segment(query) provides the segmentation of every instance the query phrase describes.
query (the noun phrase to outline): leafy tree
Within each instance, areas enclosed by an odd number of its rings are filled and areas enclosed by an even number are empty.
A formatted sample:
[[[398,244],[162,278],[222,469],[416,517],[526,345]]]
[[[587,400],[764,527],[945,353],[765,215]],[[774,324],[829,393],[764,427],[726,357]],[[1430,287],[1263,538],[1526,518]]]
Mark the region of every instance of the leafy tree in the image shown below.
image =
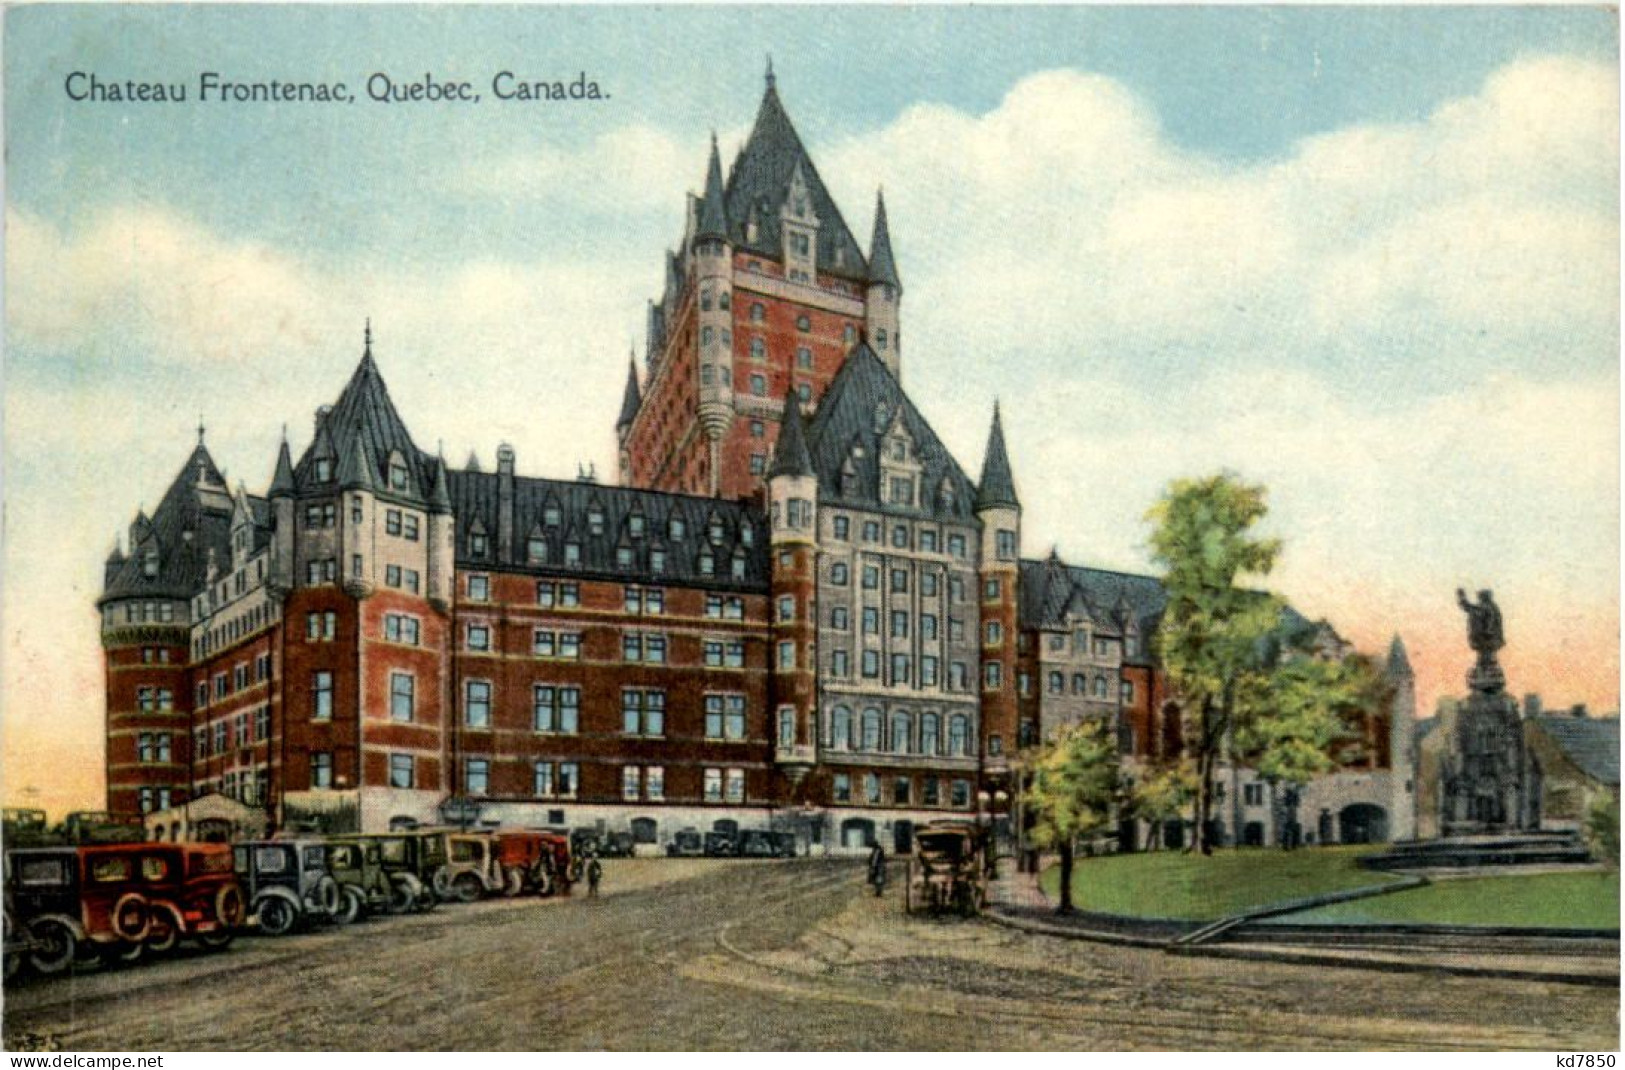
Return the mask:
[[[1072,881],[1077,840],[1098,834],[1109,826],[1119,792],[1120,774],[1117,748],[1106,723],[1097,720],[1063,728],[1052,742],[1039,749],[1033,761],[1029,804],[1036,819],[1033,831],[1034,842],[1041,847],[1052,847],[1060,854],[1061,882],[1059,913],[1073,913]]]
[[[1589,800],[1584,817],[1583,835],[1588,847],[1594,856],[1612,869],[1618,869],[1620,856],[1620,818],[1618,798],[1608,792],[1604,791],[1596,794]]]
[[[1215,761],[1237,727],[1237,718],[1267,684],[1267,640],[1279,621],[1281,605],[1275,598],[1237,584],[1242,577],[1263,577],[1272,569],[1280,551],[1279,540],[1256,536],[1253,528],[1266,515],[1265,489],[1224,473],[1198,480],[1176,480],[1147,515],[1154,527],[1150,542],[1153,560],[1161,566],[1168,600],[1157,638],[1158,654],[1176,692],[1182,697],[1186,747],[1196,766],[1195,848],[1210,855]]]
[[[1147,769],[1135,782],[1130,793],[1130,807],[1135,818],[1151,825],[1150,849],[1155,851],[1161,843],[1160,831],[1167,822],[1183,816],[1193,799],[1197,787],[1194,765],[1186,759],[1166,765]]]

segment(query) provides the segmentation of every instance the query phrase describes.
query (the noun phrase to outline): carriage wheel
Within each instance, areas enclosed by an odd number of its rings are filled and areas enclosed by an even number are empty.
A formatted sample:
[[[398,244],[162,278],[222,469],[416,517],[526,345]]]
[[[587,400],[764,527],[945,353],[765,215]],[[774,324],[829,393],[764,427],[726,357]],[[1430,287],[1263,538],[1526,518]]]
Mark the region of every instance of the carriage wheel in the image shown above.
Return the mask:
[[[29,954],[28,961],[35,971],[46,976],[62,973],[74,964],[78,950],[78,941],[72,929],[67,923],[55,918],[42,918],[29,926],[29,933],[32,939],[33,949]]]

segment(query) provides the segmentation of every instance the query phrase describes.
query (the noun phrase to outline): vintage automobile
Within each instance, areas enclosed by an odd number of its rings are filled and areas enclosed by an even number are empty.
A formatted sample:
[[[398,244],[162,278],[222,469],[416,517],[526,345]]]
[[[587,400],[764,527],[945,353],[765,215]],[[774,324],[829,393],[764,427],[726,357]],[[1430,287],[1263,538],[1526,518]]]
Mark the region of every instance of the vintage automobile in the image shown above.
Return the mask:
[[[151,924],[145,943],[150,951],[163,953],[174,949],[182,939],[191,939],[210,951],[227,947],[246,916],[246,899],[234,872],[233,853],[228,845],[197,843],[149,843],[140,847],[139,876],[149,905]]]
[[[381,865],[392,882],[405,890],[399,894],[404,898],[409,895],[411,908],[423,913],[432,910],[437,904],[452,898],[451,875],[447,854],[446,833],[438,830],[406,829],[363,836],[356,839],[375,842],[379,845]]]
[[[484,896],[503,893],[507,880],[500,861],[496,834],[488,832],[462,831],[444,833],[451,896],[464,904],[473,902]]]
[[[334,920],[341,908],[343,897],[338,883],[328,869],[326,843],[313,839],[247,841],[232,846],[235,868],[260,931],[269,935],[284,935],[303,925]]]
[[[146,902],[135,884],[135,857],[95,859],[93,876],[90,862],[74,846],[16,849],[6,854],[6,879],[15,925],[19,930],[10,945],[36,973],[49,976],[102,959],[133,961],[140,957],[150,920]]]
[[[631,832],[610,832],[603,837],[598,845],[597,853],[599,857],[608,858],[628,858],[634,855],[635,841]]]
[[[780,848],[772,833],[765,830],[748,829],[741,832],[738,842],[738,853],[740,857],[771,858],[779,856]]]
[[[54,842],[62,842],[52,836],[45,811],[33,809],[5,808],[0,814],[0,832],[7,848],[49,845]]]
[[[667,846],[667,854],[671,857],[698,857],[704,855],[706,843],[705,839],[697,829],[687,828],[675,833],[672,840]]]
[[[703,854],[708,857],[734,857],[738,855],[738,841],[734,834],[723,831],[711,831],[704,834],[703,849]]]
[[[775,831],[770,833],[775,844],[777,857],[784,858],[795,858],[797,853],[797,838],[795,833],[787,831]]]
[[[358,837],[331,837],[326,839],[328,868],[340,888],[342,900],[333,920],[341,925],[351,924],[366,916],[383,913],[402,914],[411,911],[415,904],[415,892],[404,882],[392,880],[383,867],[381,845],[375,840]]]
[[[146,831],[139,816],[114,814],[106,811],[77,811],[67,814],[57,834],[66,842],[73,844],[117,844],[141,842],[146,839]]]
[[[972,825],[949,822],[932,822],[915,831],[914,856],[910,859],[905,884],[905,909],[910,912],[923,907],[934,915],[953,908],[965,916],[973,916],[985,906],[987,895],[987,875],[982,837]]]
[[[545,897],[561,892],[567,895],[572,881],[572,837],[543,831],[514,829],[494,831],[496,859],[503,881],[501,893],[510,897],[529,892]]]

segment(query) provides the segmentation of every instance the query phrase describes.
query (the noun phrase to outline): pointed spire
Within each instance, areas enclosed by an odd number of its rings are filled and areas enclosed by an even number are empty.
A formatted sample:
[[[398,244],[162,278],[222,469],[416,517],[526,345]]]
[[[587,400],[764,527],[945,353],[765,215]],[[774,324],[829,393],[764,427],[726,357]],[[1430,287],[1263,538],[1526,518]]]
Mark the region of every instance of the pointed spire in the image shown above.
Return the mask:
[[[766,58],[766,66],[765,81],[767,90],[773,90],[776,86],[776,78],[774,72],[771,54],[769,53]]]
[[[784,404],[782,425],[775,449],[773,461],[768,472],[769,479],[785,476],[799,477],[814,475],[814,470],[805,437],[799,400],[793,387],[787,392]]]
[[[432,467],[429,494],[429,505],[431,513],[450,513],[452,508],[449,492],[449,480],[443,455],[437,455]]]
[[[695,237],[699,240],[708,239],[727,239],[727,222],[719,152],[716,135],[713,130],[705,188],[701,204]]]
[[[107,559],[107,564],[112,565],[120,564],[125,561],[125,556],[122,549],[121,540],[118,534],[115,535],[111,551]]]
[[[1388,656],[1386,668],[1386,674],[1391,677],[1409,677],[1413,674],[1406,649],[1400,636],[1396,633],[1393,638]]]
[[[352,448],[346,465],[342,463],[338,475],[341,487],[375,490],[377,482],[376,477],[368,458],[364,436],[358,433],[353,436]]]
[[[475,450],[471,449],[465,465],[465,470],[471,472],[479,472],[483,471]]]
[[[200,414],[197,429],[197,434],[198,438],[197,443],[199,447],[204,447],[204,441],[206,428],[202,414]]]
[[[369,360],[372,358],[372,334],[370,326],[370,316],[365,319],[364,334],[364,347],[363,360]]]
[[[294,474],[290,451],[284,427],[284,435],[280,445],[273,478],[268,493],[268,498],[293,497],[295,489]]]
[[[877,191],[877,201],[869,263],[869,282],[892,285],[901,293],[902,285],[898,276],[890,240],[883,191]]]
[[[995,507],[1020,508],[1005,444],[999,407],[995,401],[993,420],[976,500],[977,510]]]
[[[635,350],[629,361],[629,371],[623,399],[623,405],[616,425],[617,429],[628,426],[633,422],[641,406],[641,395],[638,379],[635,354]]]

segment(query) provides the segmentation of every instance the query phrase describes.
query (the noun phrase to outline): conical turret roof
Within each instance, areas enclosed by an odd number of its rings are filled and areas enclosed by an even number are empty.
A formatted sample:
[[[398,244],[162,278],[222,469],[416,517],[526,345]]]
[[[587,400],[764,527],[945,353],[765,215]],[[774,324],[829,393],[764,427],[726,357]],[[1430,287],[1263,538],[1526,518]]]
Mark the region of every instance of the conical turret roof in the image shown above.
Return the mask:
[[[882,283],[891,285],[901,292],[902,286],[898,275],[892,250],[883,192],[877,194],[877,201],[870,255],[868,276],[871,283]]]
[[[978,510],[995,507],[1020,508],[1005,444],[999,407],[996,403],[976,501]]]
[[[719,152],[715,133],[713,132],[704,193],[701,200],[695,238],[700,239],[727,239],[727,215],[724,200],[724,191]]]
[[[1392,640],[1386,666],[1387,675],[1395,677],[1413,675],[1406,648],[1400,636],[1396,633]]]
[[[786,393],[781,429],[768,475],[770,479],[785,476],[801,477],[814,475],[814,469],[806,441],[798,398],[793,389]]]
[[[638,379],[635,357],[629,363],[628,377],[623,398],[623,404],[616,425],[617,429],[630,425],[634,420],[641,406],[641,394]]]
[[[295,491],[295,479],[290,450],[285,436],[280,445],[272,482],[268,491],[268,498],[291,497]]]

